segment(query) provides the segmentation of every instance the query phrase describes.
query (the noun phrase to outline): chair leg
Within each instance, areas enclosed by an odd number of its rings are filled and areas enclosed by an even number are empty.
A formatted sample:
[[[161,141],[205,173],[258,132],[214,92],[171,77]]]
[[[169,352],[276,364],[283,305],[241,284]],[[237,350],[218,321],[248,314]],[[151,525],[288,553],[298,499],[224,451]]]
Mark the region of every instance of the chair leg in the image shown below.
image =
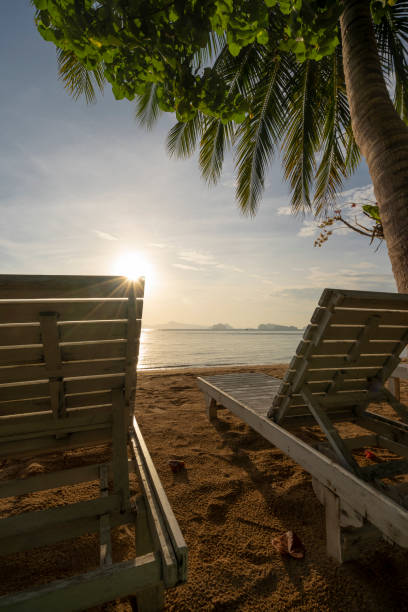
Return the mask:
[[[367,522],[347,504],[341,500],[338,496],[329,489],[323,485],[316,479],[312,477],[312,483],[314,491],[320,502],[325,506],[326,543],[327,555],[340,563],[357,559],[370,547],[376,542],[382,538],[381,533],[377,528]]]
[[[142,556],[154,550],[154,546],[148,522],[146,506],[143,497],[139,496],[136,501],[137,511],[135,528],[136,552],[137,556]],[[132,608],[138,612],[158,612],[164,609],[164,589],[163,582],[159,584],[139,591],[132,599]]]
[[[400,402],[400,379],[395,377],[390,377],[388,381],[388,388],[390,392],[394,395],[398,402],[399,400]]]
[[[217,419],[217,409],[218,411],[217,405],[215,399],[214,399],[207,395],[205,399],[206,403],[206,410],[207,416],[210,422],[211,421]]]
[[[367,549],[370,544],[381,539],[381,533],[373,525],[366,523],[362,517],[357,516],[355,512],[349,507],[342,504],[341,499],[330,490],[319,483],[319,490],[318,497],[325,507],[326,541],[327,554],[339,563],[358,559]],[[316,493],[316,484],[314,481],[313,486]]]
[[[164,587],[162,583],[158,585],[139,592],[136,596],[137,606],[137,612],[161,612],[164,608]]]

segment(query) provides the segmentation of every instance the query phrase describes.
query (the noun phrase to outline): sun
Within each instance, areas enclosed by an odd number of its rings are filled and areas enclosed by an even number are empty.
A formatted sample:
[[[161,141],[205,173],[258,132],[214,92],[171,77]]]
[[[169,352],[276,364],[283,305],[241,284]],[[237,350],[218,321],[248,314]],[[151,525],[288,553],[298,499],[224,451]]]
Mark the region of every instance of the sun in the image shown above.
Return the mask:
[[[142,276],[150,280],[152,275],[152,265],[143,254],[136,252],[126,252],[119,255],[114,264],[114,273],[122,276],[126,276],[129,280],[135,280]]]

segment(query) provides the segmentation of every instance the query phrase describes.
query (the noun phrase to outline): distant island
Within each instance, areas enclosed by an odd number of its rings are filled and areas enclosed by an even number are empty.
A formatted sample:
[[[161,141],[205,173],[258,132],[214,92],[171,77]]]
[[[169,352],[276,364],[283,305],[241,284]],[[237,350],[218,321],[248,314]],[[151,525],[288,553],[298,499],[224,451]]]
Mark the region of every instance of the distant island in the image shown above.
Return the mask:
[[[219,324],[215,324],[210,327],[211,330],[221,331],[228,330],[233,330],[234,328],[230,325],[226,323],[217,323]]]
[[[261,331],[301,331],[300,329],[295,326],[288,326],[275,324],[267,323],[265,324],[260,324],[257,329]]]
[[[292,325],[285,325],[266,323],[259,324],[257,328],[235,328],[227,323],[218,323],[211,325],[202,325],[183,323],[172,321],[167,322],[169,323],[159,324],[146,324],[142,327],[149,329],[148,328],[160,330],[191,330],[214,331],[256,331],[279,332],[299,332],[304,330]]]

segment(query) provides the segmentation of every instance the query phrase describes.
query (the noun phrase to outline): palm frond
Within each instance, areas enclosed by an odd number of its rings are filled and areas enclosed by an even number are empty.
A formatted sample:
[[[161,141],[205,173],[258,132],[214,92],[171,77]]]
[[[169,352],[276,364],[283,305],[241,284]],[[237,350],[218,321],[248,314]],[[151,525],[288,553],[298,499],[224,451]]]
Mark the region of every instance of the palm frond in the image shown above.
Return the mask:
[[[224,124],[221,119],[206,117],[203,122],[199,161],[203,178],[209,183],[215,184],[221,175],[225,151],[231,147],[235,138],[235,124],[231,121]],[[234,97],[237,92],[245,93],[249,80],[248,70],[255,63],[249,59],[256,53],[253,46],[246,49],[237,57],[232,57],[225,46],[214,65],[214,69],[219,73],[228,84],[228,98]]]
[[[224,158],[225,150],[230,148],[232,142],[234,137],[234,129],[232,121],[224,125],[219,119],[213,118],[207,118],[203,125],[203,132],[201,137],[199,162],[203,178],[209,183],[215,184],[221,175]]]
[[[345,145],[346,149],[345,166],[345,176],[350,177],[356,170],[361,160],[361,153],[359,148],[355,140],[350,120],[350,123],[345,133]]]
[[[57,49],[57,58],[59,79],[63,81],[65,88],[76,101],[79,97],[84,96],[87,103],[96,103],[96,89],[103,93],[106,80],[104,76],[104,67],[101,63],[93,70],[86,69],[76,57],[74,52]]]
[[[154,124],[163,112],[159,107],[156,93],[157,89],[157,83],[149,83],[146,88],[144,93],[137,96],[136,103],[135,118],[139,125],[148,129],[151,129]]]
[[[315,176],[314,211],[315,215],[319,215],[329,207],[336,203],[336,195],[342,185],[343,179],[351,174],[355,169],[359,160],[359,151],[354,139],[351,127],[351,119],[348,101],[346,93],[343,69],[341,47],[330,57],[324,58],[320,63],[323,78],[321,85],[322,93],[320,117],[323,119],[321,149],[321,159]]]
[[[408,52],[408,0],[401,0],[393,6],[387,6],[384,16],[380,23],[375,27],[375,31],[382,69],[385,77],[388,81],[390,86],[394,85],[394,104],[397,111],[403,120],[408,124],[408,64],[407,60]]]
[[[311,189],[316,168],[316,155],[320,147],[322,132],[321,120],[319,120],[321,83],[319,79],[319,68],[318,63],[307,59],[304,63],[297,65],[287,103],[289,114],[282,147],[283,151],[283,163],[285,180],[289,180],[291,188],[291,202],[293,211],[297,213],[312,209],[311,196]]]
[[[166,143],[167,151],[170,157],[175,156],[179,158],[189,158],[194,152],[202,132],[203,123],[204,119],[202,114],[198,112],[193,119],[187,122],[177,122],[171,129],[167,136]]]
[[[251,104],[251,112],[237,130],[237,150],[236,159],[237,181],[236,198],[243,213],[253,215],[255,214],[264,190],[265,174],[279,143],[285,118],[284,101],[286,84],[285,77],[287,73],[282,59],[275,60],[273,52],[262,64],[263,69],[253,93]]]
[[[204,66],[208,66],[212,65],[219,56],[222,50],[226,45],[226,36],[217,34],[216,32],[210,32],[207,46],[199,50],[195,55],[193,59],[193,69],[200,69]]]

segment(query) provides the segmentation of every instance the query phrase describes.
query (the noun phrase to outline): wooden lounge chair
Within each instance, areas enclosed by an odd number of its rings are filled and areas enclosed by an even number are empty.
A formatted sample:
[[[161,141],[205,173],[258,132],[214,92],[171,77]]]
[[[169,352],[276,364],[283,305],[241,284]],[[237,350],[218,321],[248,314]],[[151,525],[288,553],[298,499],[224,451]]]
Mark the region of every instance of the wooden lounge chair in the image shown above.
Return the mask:
[[[0,597],[0,610],[31,612],[49,610],[67,611],[84,609],[131,594],[136,596],[139,611],[158,610],[163,607],[163,589],[186,580],[186,546],[133,414],[143,298],[143,279],[130,281],[122,277],[46,276],[0,276],[0,459],[43,454],[110,443],[112,460],[102,464],[88,465],[34,475],[26,479],[0,480],[0,498],[7,498],[44,490],[99,481],[100,495],[86,500],[40,511],[26,512],[0,519],[0,552],[2,556],[56,543],[91,533],[99,534],[100,567],[68,579],[58,580],[37,588]],[[134,525],[136,554],[134,559],[112,563],[111,529],[124,524]],[[128,477],[134,471],[139,477],[139,494],[133,497]]]
[[[408,341],[408,295],[397,294],[326,289],[323,294],[285,375],[283,381],[263,374],[247,374],[235,373],[198,378],[198,383],[206,396],[208,418],[215,419],[220,405],[226,407],[310,472],[314,489],[321,502],[325,504],[326,518],[327,552],[340,562],[357,557],[364,548],[364,541],[381,535],[388,540],[408,549],[408,481],[401,482],[408,471],[408,410],[384,385],[399,364],[401,354]],[[358,464],[352,450],[372,446],[386,448],[397,455],[395,459],[364,467]],[[314,448],[289,431],[289,425],[317,422],[327,441]],[[364,429],[366,433],[355,438],[342,439],[334,423],[348,420]],[[388,402],[400,420],[391,419],[369,410],[370,403]],[[390,487],[389,478],[400,482]]]

